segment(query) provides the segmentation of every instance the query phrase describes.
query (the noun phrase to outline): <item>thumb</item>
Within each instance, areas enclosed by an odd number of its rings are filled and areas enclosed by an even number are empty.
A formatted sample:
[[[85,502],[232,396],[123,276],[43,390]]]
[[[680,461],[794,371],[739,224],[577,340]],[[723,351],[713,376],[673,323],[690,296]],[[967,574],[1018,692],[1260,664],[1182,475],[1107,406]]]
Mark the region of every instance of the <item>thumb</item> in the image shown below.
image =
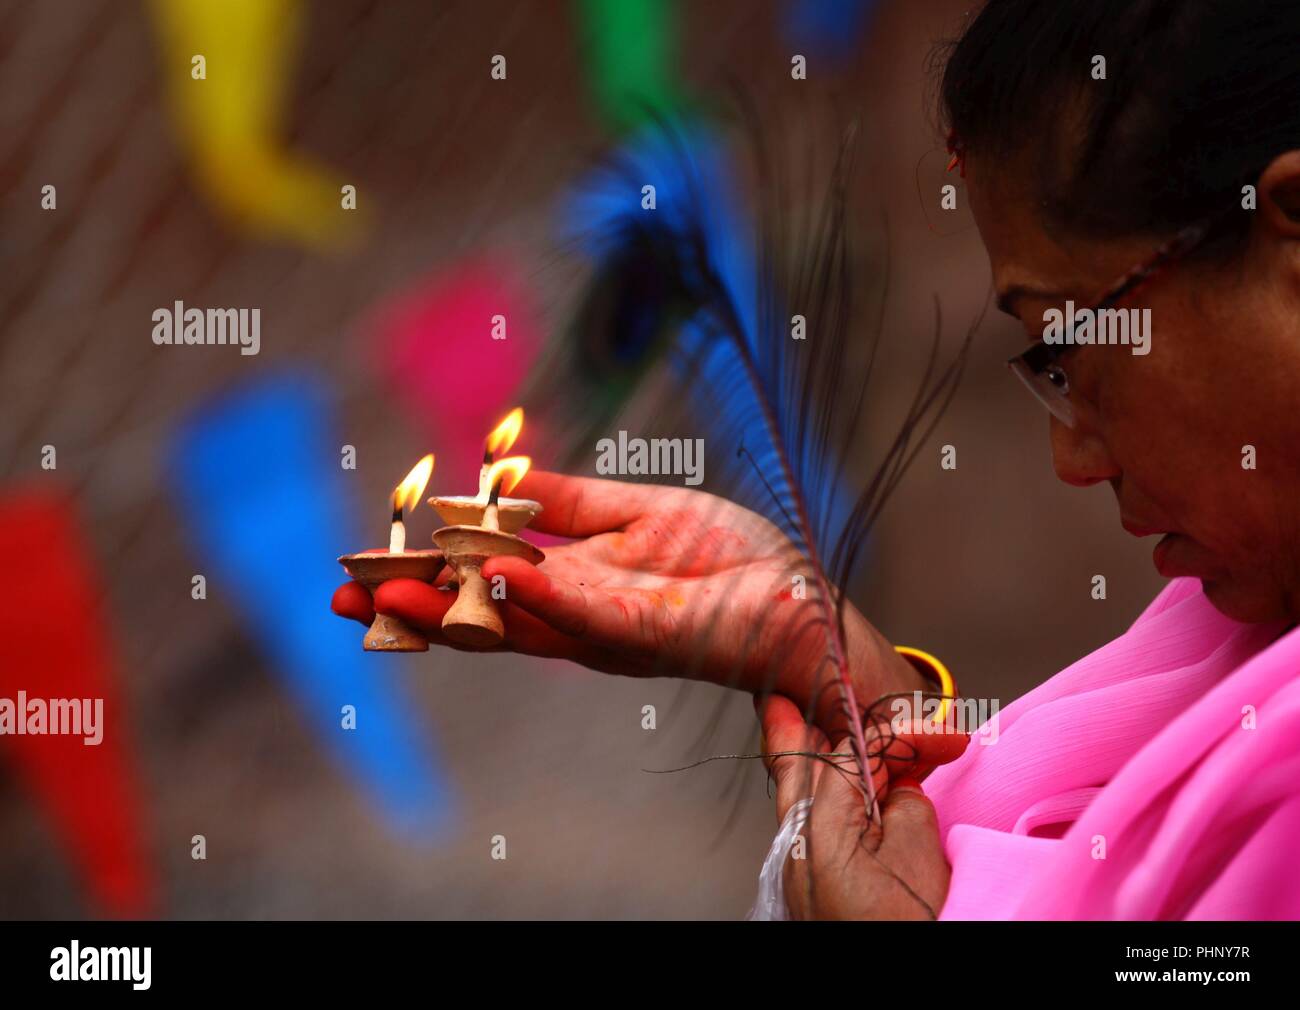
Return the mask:
[[[833,748],[834,757],[819,777],[810,818],[809,837],[813,844],[821,846],[823,854],[829,856],[845,847],[857,845],[860,839],[869,840],[878,834],[879,828],[873,824],[867,806],[867,793],[861,774],[861,765],[855,754],[851,737],[843,737]],[[874,848],[875,843],[872,839],[868,844]]]
[[[921,785],[915,778],[903,777],[893,780],[881,805],[882,824],[885,837],[882,850],[890,844],[892,834],[899,845],[909,845],[913,839],[920,837],[932,837],[937,842],[939,834],[937,816],[933,803],[925,794]]]
[[[943,850],[936,811],[932,802],[915,779],[901,778],[893,782],[881,806],[883,836],[878,856],[902,878],[909,881],[916,895],[928,904],[931,914],[937,914],[946,897],[950,871]]]

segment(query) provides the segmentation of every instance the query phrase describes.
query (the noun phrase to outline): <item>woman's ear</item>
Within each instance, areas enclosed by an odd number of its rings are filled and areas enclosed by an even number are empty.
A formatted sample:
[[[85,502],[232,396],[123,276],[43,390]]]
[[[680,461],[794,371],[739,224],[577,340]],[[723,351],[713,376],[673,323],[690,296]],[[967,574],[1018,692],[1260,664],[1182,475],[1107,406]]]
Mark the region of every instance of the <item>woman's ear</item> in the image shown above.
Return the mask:
[[[1260,224],[1275,237],[1292,240],[1300,239],[1300,150],[1293,150],[1280,155],[1271,162],[1260,176],[1257,185],[1257,205]]]

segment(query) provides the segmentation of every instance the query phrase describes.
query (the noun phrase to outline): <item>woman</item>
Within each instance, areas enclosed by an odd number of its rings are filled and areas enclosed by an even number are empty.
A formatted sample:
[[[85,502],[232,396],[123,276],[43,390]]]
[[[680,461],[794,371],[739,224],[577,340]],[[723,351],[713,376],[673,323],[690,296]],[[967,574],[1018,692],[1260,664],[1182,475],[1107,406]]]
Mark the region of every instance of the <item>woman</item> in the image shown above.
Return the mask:
[[[869,822],[852,780],[798,755],[772,758],[778,817],[812,794],[808,858],[785,863],[788,901],[795,917],[1098,918],[1300,918],[1300,878],[1289,865],[1300,823],[1300,557],[1300,277],[1300,7],[1289,0],[1248,4],[1204,0],[990,0],[950,51],[943,80],[942,105],[1002,308],[1024,324],[1031,346],[1012,367],[1050,411],[1050,444],[1058,478],[1079,488],[1108,481],[1129,534],[1161,537],[1152,560],[1172,581],[1127,633],[1002,710],[997,746],[973,747],[920,783],[916,779],[940,759],[917,737],[917,768],[895,766],[880,781],[881,819]],[[782,572],[791,548],[759,517],[698,493],[533,473],[523,488],[546,506],[542,529],[577,538],[536,569],[512,559],[490,560],[483,575],[506,578],[508,646],[523,653],[566,657],[600,670],[632,675],[667,657],[693,660],[701,677],[736,684],[732,661],[717,644],[761,626],[766,647],[793,657],[760,710],[768,754],[827,749],[841,732],[793,642],[802,633],[796,612],[773,611],[766,578],[739,579],[764,591],[737,591],[736,571]],[[847,630],[859,698],[924,688],[923,679],[855,610]],[[1150,310],[1147,353],[1125,344],[1043,342],[1045,324],[1083,308]],[[373,604],[425,630],[434,642],[450,595],[411,581],[382,586]],[[337,612],[368,621],[372,602],[360,586],[344,586],[334,601]],[[727,533],[709,568],[679,571],[693,540],[715,540]],[[725,585],[724,635],[692,621]],[[742,671],[739,687],[762,691],[758,671]],[[678,533],[669,544],[659,534],[669,517]]]

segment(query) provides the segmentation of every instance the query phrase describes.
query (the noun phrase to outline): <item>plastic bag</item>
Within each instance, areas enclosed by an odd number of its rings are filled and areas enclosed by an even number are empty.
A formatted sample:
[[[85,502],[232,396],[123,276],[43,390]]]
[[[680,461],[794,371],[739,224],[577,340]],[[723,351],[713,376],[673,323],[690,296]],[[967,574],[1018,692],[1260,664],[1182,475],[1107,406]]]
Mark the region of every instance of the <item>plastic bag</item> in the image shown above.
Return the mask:
[[[791,807],[779,828],[760,871],[758,892],[754,905],[746,917],[746,921],[785,921],[789,919],[789,912],[784,893],[783,872],[785,862],[808,817],[813,801],[812,796],[797,802]]]

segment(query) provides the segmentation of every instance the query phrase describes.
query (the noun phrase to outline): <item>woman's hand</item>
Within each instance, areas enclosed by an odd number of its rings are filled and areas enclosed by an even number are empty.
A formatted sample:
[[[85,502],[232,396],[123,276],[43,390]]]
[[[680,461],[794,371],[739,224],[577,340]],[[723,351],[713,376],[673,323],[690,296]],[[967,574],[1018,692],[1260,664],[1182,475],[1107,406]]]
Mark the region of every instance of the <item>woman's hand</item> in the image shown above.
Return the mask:
[[[815,721],[832,733],[843,727],[838,688],[828,685],[823,611],[805,562],[786,537],[767,520],[724,499],[689,489],[635,484],[533,471],[515,493],[538,500],[545,507],[530,528],[576,540],[546,549],[546,560],[537,568],[517,558],[490,558],[481,571],[486,580],[502,575],[506,586],[502,610],[506,631],[505,648],[529,655],[566,658],[603,672],[639,676],[683,675],[759,693],[773,690],[815,710]],[[885,693],[925,688],[921,678],[851,606],[846,617],[848,657],[860,706]],[[394,580],[379,587],[372,606],[419,629],[432,643],[450,645],[439,628],[455,594],[414,580]],[[374,617],[369,592],[351,582],[334,594],[334,612],[368,623]],[[798,574],[804,576],[807,599],[799,591]]]
[[[798,706],[776,694],[762,701],[760,711],[768,767],[776,783],[776,813],[780,824],[793,804],[810,795],[815,798],[803,831],[804,847],[793,850],[784,867],[785,895],[792,919],[933,919],[941,912],[951,874],[942,850],[934,807],[911,775],[914,768],[942,764],[961,754],[968,739],[961,735],[926,733],[913,723],[914,732],[881,735],[874,726],[867,729],[869,764],[880,810],[880,822],[870,821],[848,737],[832,748],[825,734],[806,723]],[[791,751],[848,755],[822,759],[794,756]]]

